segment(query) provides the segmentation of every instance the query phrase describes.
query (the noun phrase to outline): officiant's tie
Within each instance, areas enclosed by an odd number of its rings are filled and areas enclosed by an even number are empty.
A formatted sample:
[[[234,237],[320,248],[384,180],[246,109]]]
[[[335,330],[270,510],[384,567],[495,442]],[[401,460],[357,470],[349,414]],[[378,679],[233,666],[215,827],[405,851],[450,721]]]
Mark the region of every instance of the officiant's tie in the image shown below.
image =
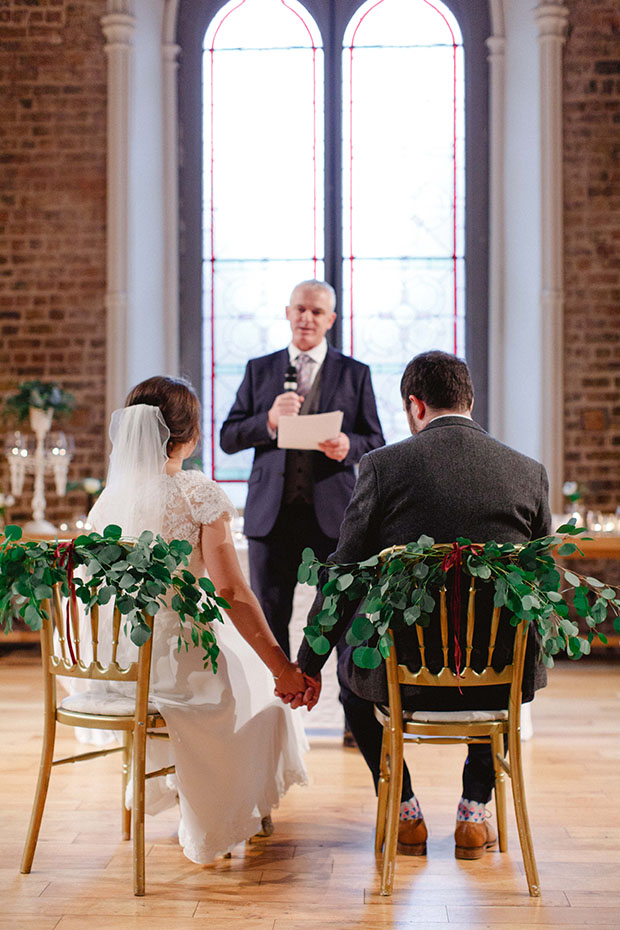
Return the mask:
[[[303,353],[298,355],[296,360],[297,376],[297,389],[296,393],[303,397],[305,397],[309,390],[311,385],[312,366],[314,365],[314,360],[308,355]]]

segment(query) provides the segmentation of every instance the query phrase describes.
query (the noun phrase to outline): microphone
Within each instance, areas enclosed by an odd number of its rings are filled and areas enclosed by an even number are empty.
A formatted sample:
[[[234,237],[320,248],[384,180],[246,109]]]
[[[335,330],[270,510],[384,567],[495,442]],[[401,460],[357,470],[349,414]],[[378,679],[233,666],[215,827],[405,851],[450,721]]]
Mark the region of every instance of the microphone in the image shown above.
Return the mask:
[[[284,392],[288,391],[297,392],[297,370],[295,366],[291,364],[289,364],[284,377]]]

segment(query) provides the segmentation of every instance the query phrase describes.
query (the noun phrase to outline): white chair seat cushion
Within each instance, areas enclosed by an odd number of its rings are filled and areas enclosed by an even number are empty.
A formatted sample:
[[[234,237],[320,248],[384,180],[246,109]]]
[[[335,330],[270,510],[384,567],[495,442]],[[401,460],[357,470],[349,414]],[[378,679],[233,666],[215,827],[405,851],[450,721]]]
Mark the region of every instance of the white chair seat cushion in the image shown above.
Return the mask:
[[[59,709],[81,713],[111,716],[132,716],[135,709],[135,699],[118,694],[107,692],[93,692],[85,691],[66,696],[59,705]],[[158,713],[156,706],[149,701],[148,708],[148,714]]]
[[[473,710],[455,711],[451,712],[447,711],[405,711],[403,715],[404,719],[408,721],[424,723],[467,723],[501,721],[508,719],[508,710]]]

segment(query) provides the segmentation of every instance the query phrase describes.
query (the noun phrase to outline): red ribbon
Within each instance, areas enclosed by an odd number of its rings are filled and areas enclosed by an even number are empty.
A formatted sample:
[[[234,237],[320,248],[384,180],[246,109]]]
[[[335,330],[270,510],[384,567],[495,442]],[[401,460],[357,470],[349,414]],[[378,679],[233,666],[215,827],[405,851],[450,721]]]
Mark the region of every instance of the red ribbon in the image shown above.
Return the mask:
[[[75,583],[73,578],[74,568],[74,560],[75,542],[72,540],[67,542],[59,542],[55,551],[54,556],[58,559],[58,563],[61,568],[66,564],[67,574],[67,579],[69,590],[69,600],[67,601],[66,616],[66,637],[69,651],[73,664],[76,664],[76,658],[73,650],[70,619],[71,605],[77,610],[77,603]]]
[[[452,618],[454,630],[454,646],[456,675],[458,679],[461,674],[461,667],[462,653],[460,643],[461,617],[461,570],[463,553],[479,553],[483,551],[483,546],[475,543],[464,545],[454,542],[451,550],[445,555],[441,565],[442,570],[446,573],[453,567],[455,571],[453,584],[450,590],[450,611]]]

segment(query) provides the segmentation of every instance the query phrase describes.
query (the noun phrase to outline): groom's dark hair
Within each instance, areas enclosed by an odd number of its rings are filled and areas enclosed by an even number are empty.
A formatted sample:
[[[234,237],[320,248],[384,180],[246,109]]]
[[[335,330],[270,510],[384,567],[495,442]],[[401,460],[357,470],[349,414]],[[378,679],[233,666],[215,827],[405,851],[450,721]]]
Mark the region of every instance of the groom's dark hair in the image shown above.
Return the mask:
[[[127,396],[125,406],[144,404],[158,407],[171,434],[167,446],[167,452],[170,454],[176,445],[198,440],[200,436],[200,425],[201,409],[199,400],[191,384],[184,379],[175,379],[164,376],[154,376],[136,385]]]
[[[409,407],[409,397],[412,395],[422,400],[430,407],[437,410],[469,411],[473,402],[473,388],[470,373],[466,362],[454,355],[438,350],[431,350],[418,355],[409,362],[402,376],[400,389],[405,406]]]

